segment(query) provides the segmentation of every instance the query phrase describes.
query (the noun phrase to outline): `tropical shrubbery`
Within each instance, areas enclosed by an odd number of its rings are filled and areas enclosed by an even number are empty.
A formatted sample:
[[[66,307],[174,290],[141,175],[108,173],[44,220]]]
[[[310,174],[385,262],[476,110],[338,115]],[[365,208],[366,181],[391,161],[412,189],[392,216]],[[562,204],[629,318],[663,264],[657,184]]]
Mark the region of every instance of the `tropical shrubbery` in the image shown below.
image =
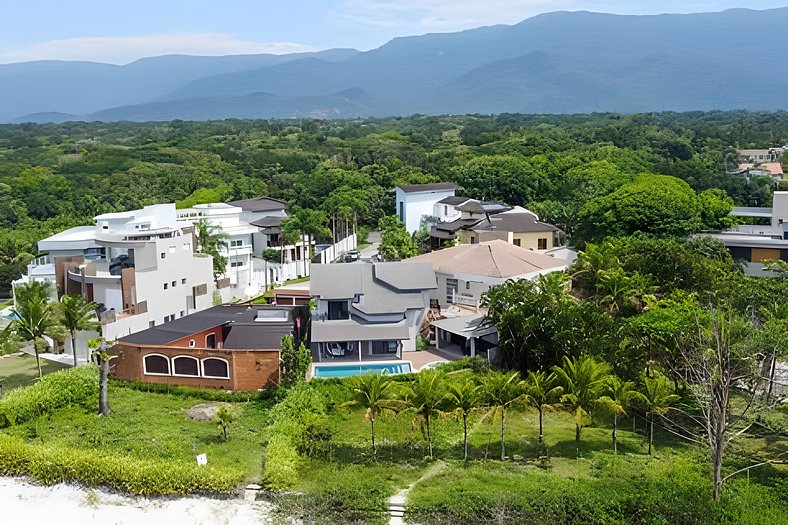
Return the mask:
[[[218,389],[192,387],[186,386],[129,381],[111,380],[110,383],[115,386],[145,392],[162,393],[182,397],[194,398],[209,401],[240,403],[258,400],[266,400],[273,399],[276,394],[276,390],[255,391],[229,391]]]
[[[99,383],[97,366],[83,366],[51,373],[47,375],[37,383],[28,387],[9,391],[0,401],[0,427],[21,423],[57,409],[70,406],[78,406],[88,410],[95,410],[98,405],[98,395]]]
[[[28,475],[48,484],[77,481],[88,486],[106,486],[134,494],[149,495],[183,494],[205,492],[230,493],[243,480],[244,472],[218,471],[211,468],[178,462],[157,460],[145,460],[102,453],[94,450],[81,450],[28,444],[16,437],[0,435],[0,475]]]

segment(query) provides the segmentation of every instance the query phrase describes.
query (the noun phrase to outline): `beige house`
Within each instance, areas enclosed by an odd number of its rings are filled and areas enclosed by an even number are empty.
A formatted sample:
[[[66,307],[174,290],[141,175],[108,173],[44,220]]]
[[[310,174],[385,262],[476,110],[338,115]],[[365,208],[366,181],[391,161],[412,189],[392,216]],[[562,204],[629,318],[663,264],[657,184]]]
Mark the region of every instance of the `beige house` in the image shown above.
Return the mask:
[[[470,307],[477,310],[483,293],[489,290],[491,286],[501,284],[509,279],[531,279],[541,274],[564,270],[568,265],[568,261],[539,253],[513,244],[501,239],[475,244],[466,244],[431,252],[402,261],[404,263],[431,263],[437,279],[437,288],[433,297],[442,308],[453,304]]]

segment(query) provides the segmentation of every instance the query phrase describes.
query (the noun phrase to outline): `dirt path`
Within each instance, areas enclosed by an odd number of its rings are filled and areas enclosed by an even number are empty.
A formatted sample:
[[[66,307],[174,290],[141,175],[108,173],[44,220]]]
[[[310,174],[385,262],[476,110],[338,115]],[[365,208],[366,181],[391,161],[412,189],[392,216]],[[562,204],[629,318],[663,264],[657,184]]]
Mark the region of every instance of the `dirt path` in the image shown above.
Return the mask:
[[[403,519],[406,508],[407,495],[414,485],[440,472],[445,466],[444,462],[438,461],[433,465],[418,479],[400,491],[389,499],[390,525],[405,525]]]
[[[203,497],[160,498],[154,499],[118,495],[107,491],[87,489],[76,485],[62,484],[51,486],[38,485],[20,478],[0,477],[0,506],[3,523],[56,523],[60,525],[217,525],[261,525],[269,522],[268,517],[271,507],[263,502],[249,502],[239,498],[231,499],[218,499]]]

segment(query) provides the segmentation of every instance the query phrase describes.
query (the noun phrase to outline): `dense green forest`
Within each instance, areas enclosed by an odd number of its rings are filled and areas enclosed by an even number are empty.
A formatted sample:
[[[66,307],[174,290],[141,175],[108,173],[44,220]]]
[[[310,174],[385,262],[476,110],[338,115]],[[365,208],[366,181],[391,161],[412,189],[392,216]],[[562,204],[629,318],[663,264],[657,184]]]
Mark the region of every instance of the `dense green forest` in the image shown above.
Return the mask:
[[[671,180],[639,175],[658,174],[681,178],[696,192],[721,188],[739,205],[765,205],[770,202],[771,184],[768,179],[748,182],[725,171],[736,162],[735,148],[779,145],[788,142],[788,113],[701,112],[622,115],[531,116],[525,115],[427,117],[324,121],[277,120],[146,123],[87,123],[0,125],[0,288],[6,288],[35,254],[38,239],[73,225],[88,224],[95,214],[136,208],[155,203],[178,201],[183,205],[243,198],[265,194],[289,201],[294,206],[335,212],[352,208],[362,224],[374,226],[381,216],[394,212],[394,185],[444,180],[457,181],[467,196],[527,206],[574,235],[577,242],[609,234],[623,234],[644,229],[637,223],[605,224],[599,217],[613,201],[655,190],[654,206],[676,205],[677,221],[665,233],[681,234],[704,227],[725,226],[720,221],[730,203],[720,191],[689,195],[687,186]]]

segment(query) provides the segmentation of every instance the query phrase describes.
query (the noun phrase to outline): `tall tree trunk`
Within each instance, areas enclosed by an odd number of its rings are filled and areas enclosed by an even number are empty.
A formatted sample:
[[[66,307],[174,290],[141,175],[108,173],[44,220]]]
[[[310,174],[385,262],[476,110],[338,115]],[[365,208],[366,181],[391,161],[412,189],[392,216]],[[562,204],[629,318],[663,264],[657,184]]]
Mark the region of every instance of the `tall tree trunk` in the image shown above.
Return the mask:
[[[467,420],[467,414],[463,412],[463,420],[464,442],[464,461],[466,461],[467,463],[468,457],[468,443]]]
[[[425,421],[427,433],[428,447],[430,459],[433,459],[433,448],[431,438],[431,433],[429,415],[428,413],[425,418]]]
[[[38,343],[35,339],[33,342],[34,350],[34,352],[36,360],[37,368],[38,372],[39,380],[41,380],[43,376],[40,358]]]
[[[540,404],[538,408],[539,418],[539,441],[538,441],[540,445],[543,444],[543,411],[541,406]]]
[[[582,415],[581,408],[577,407],[575,415],[576,429],[576,442],[579,443],[580,441],[581,435]]]
[[[713,450],[712,454],[714,478],[713,496],[715,501],[719,500],[723,483],[722,479],[722,460],[723,456],[722,447],[716,450]]]
[[[373,457],[377,458],[376,457],[376,453],[375,434],[375,420],[376,419],[372,418],[370,419],[371,423],[371,438]]]
[[[653,413],[649,413],[649,429],[648,450],[648,454],[651,455],[652,454],[653,432],[654,417]]]
[[[74,331],[71,331],[72,352],[73,354],[74,367],[78,366],[77,358],[76,345],[76,340]]]
[[[613,442],[614,454],[617,454],[617,415],[614,411],[613,418],[612,440]]]
[[[505,460],[505,407],[501,414],[501,461]]]
[[[97,354],[100,368],[99,402],[99,415],[104,416],[109,416],[111,413],[111,408],[108,399],[108,380],[110,359],[100,354]]]

